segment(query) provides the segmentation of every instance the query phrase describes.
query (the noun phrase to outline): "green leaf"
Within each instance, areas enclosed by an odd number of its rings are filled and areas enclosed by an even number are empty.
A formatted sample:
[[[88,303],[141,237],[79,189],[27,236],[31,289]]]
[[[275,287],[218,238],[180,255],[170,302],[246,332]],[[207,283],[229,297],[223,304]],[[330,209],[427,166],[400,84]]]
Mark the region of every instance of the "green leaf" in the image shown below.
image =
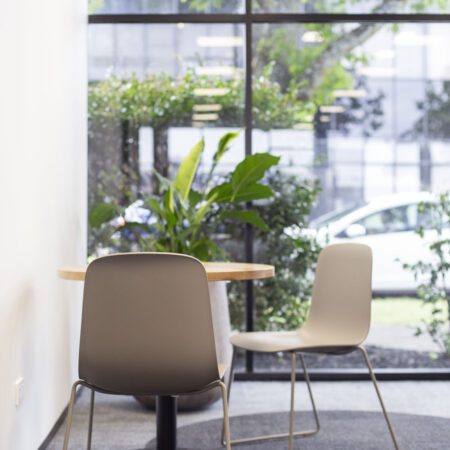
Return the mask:
[[[247,202],[255,200],[264,199],[269,198],[273,196],[273,191],[269,186],[257,183],[249,185],[242,189],[237,193],[233,197],[233,203]]]
[[[280,158],[267,153],[260,153],[248,156],[236,167],[231,176],[231,182],[234,196],[242,189],[246,186],[255,183],[263,178],[267,170],[278,163]]]
[[[264,231],[268,231],[268,227],[259,214],[256,210],[239,210],[237,211],[224,211],[221,215],[222,218],[227,218],[236,219],[246,223],[249,223]]]
[[[223,156],[229,149],[232,142],[239,134],[238,132],[230,132],[223,135],[218,144],[217,150],[213,157],[213,162],[214,166],[217,165],[220,160]]]
[[[195,224],[200,224],[203,219],[210,208],[212,203],[216,201],[216,197],[217,196],[213,195],[199,208],[194,217],[194,221],[192,222]]]
[[[191,190],[189,194],[189,206],[191,207],[195,207],[203,198],[202,194],[196,191],[191,189]]]
[[[217,186],[210,190],[208,194],[207,193],[207,197],[208,201],[211,197],[215,197],[215,201],[218,203],[230,200],[233,192],[232,193],[232,188],[231,183],[224,183],[222,184]]]
[[[224,183],[212,189],[207,195],[208,199],[214,196],[216,203],[229,202],[239,203],[268,198],[273,197],[273,191],[269,186],[258,183],[254,183],[246,186],[237,193],[233,194],[231,183]]]
[[[164,200],[164,208],[169,211],[172,212],[174,211],[174,195],[172,185],[169,185],[169,187],[165,195]]]
[[[89,215],[89,223],[92,228],[99,228],[103,224],[113,219],[118,213],[118,207],[113,204],[102,203],[98,205],[92,209]]]
[[[182,199],[187,201],[192,184],[196,174],[197,169],[202,153],[204,149],[204,140],[202,139],[193,147],[189,153],[183,160],[179,168],[172,186],[179,192]]]

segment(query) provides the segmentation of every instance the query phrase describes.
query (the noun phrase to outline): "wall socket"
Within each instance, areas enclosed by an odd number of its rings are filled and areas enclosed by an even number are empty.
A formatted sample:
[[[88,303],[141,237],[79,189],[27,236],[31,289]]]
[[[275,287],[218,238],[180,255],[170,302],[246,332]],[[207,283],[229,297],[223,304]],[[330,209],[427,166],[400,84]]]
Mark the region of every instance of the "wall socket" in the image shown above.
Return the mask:
[[[21,377],[17,379],[16,380],[14,384],[14,396],[15,406],[18,407],[22,401],[23,400],[24,392],[24,379],[25,378]]]

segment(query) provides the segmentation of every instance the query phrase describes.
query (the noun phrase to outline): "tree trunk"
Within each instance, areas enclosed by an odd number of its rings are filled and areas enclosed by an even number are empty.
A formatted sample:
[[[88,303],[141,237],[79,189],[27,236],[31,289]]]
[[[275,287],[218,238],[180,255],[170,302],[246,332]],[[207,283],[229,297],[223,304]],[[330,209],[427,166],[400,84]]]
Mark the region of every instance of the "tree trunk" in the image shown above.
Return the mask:
[[[121,168],[124,176],[124,185],[122,191],[122,204],[127,205],[136,199],[138,195],[140,186],[139,155],[139,127],[129,121],[123,121],[122,124]]]
[[[169,165],[168,142],[168,127],[161,126],[163,127],[153,127],[153,166],[154,170],[164,177],[168,177],[169,173]],[[154,193],[159,193],[159,181],[157,177],[153,174],[152,179],[152,189]]]

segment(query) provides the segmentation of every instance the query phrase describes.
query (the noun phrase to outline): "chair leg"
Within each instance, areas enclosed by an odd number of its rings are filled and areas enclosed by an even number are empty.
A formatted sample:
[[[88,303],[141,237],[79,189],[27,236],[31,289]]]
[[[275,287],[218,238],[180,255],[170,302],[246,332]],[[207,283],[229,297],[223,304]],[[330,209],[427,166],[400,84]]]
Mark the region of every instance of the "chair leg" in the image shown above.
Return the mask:
[[[230,428],[229,423],[228,401],[228,397],[227,388],[224,382],[219,382],[222,393],[223,408],[224,422],[224,426],[225,442],[226,450],[231,450]]]
[[[231,388],[234,380],[234,370],[236,355],[236,350],[233,346],[232,360],[231,361],[230,374],[228,382],[227,391],[227,400],[229,406]],[[222,426],[222,430],[221,439],[222,445],[226,445],[225,438],[225,418]]]
[[[90,403],[89,418],[89,424],[88,433],[87,446],[87,450],[91,450],[92,433],[93,425],[94,404],[95,398],[95,392],[92,388],[91,391]]]
[[[295,391],[296,369],[296,356],[295,352],[291,352],[291,387],[290,412],[289,433],[285,433],[247,438],[236,439],[231,441],[231,444],[238,444],[255,442],[283,438],[289,438],[289,449],[291,449],[293,445],[293,437],[308,437],[316,434],[320,429],[318,415],[315,404],[310,383],[310,379],[302,353],[300,356],[311,402],[316,425],[316,429],[295,432],[294,427],[295,411],[294,406],[295,400],[294,395]]]
[[[295,415],[294,406],[295,394],[296,372],[296,353],[291,351],[291,384],[290,407],[290,413],[289,434],[288,449],[293,450],[294,426],[294,413]]]
[[[303,354],[299,353],[301,354],[299,354],[306,383],[312,407],[314,417],[316,425],[316,429],[311,431],[308,435],[312,435],[317,434],[320,430],[320,424],[317,410],[311,387],[311,383],[308,370],[307,369],[305,361]]]
[[[395,449],[399,450],[399,446],[396,437],[391,423],[386,410],[379,388],[378,383],[376,378],[366,350],[362,347],[358,347],[362,354],[364,358],[364,360],[369,372],[371,380],[373,384],[381,406],[383,414],[389,430]]]
[[[77,380],[72,386],[70,399],[68,408],[67,419],[64,441],[63,448],[63,450],[67,450],[68,448],[70,432],[72,423],[73,409],[75,400],[76,392],[78,385],[82,384],[81,380]]]

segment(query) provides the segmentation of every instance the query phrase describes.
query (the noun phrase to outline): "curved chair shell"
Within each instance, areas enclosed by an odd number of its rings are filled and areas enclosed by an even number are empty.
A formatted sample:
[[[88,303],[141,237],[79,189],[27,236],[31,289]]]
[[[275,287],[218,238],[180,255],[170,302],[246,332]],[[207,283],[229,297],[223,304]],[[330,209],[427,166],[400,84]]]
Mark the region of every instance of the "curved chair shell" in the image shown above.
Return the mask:
[[[97,259],[88,266],[85,282],[79,358],[79,372],[80,378],[100,390],[115,393],[137,395],[173,395],[197,391],[220,379],[216,353],[206,272],[202,264],[196,259],[185,255],[156,253],[131,253],[107,256]]]

